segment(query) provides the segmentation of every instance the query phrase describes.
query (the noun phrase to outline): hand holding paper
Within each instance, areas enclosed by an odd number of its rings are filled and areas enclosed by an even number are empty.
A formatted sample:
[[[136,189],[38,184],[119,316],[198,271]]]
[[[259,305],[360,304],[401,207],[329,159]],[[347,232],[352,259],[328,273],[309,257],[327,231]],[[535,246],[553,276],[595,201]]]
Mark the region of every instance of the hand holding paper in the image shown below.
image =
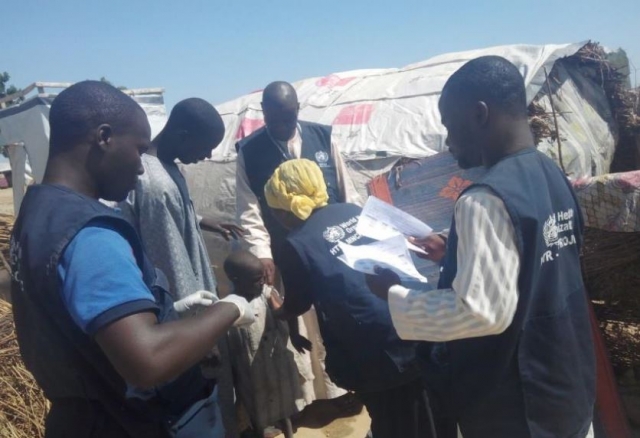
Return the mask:
[[[433,231],[430,227],[411,215],[375,197],[370,196],[367,201],[360,215],[356,231],[363,236],[378,240],[384,240],[395,236],[402,235],[406,237],[426,237]],[[413,251],[424,254],[428,254],[423,249],[407,241],[408,248]]]
[[[427,279],[418,272],[409,253],[406,239],[401,235],[397,235],[388,239],[364,245],[353,246],[340,242],[339,246],[342,251],[342,255],[338,258],[352,269],[368,274],[375,274],[375,268],[378,267],[390,270],[394,272],[404,281],[412,281],[427,282]]]

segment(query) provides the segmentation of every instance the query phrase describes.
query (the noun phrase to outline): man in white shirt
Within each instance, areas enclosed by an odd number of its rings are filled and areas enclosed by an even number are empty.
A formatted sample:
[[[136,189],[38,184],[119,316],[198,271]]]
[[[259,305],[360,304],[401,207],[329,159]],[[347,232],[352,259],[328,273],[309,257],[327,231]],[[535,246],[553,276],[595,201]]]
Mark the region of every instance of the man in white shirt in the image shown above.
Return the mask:
[[[248,245],[248,250],[260,259],[264,269],[265,281],[268,285],[274,285],[286,295],[286,291],[276,285],[279,276],[276,269],[279,263],[280,250],[288,232],[273,217],[264,197],[264,186],[280,164],[291,159],[306,158],[315,162],[321,167],[329,196],[329,203],[344,202],[360,204],[360,198],[350,178],[337,146],[331,139],[331,126],[298,120],[299,105],[297,93],[291,84],[284,82],[273,82],[264,89],[262,107],[266,126],[240,141],[236,146],[238,152],[236,182],[237,217],[241,227],[246,231],[244,238]],[[325,351],[319,331],[315,310],[311,310],[298,319],[300,332],[312,342],[313,348],[309,355],[304,356],[313,363],[306,364],[315,370],[315,393],[313,398],[332,399],[344,395],[345,391],[333,384],[324,371]]]
[[[273,82],[266,87],[263,93],[262,107],[266,126],[260,129],[238,143],[237,147],[238,151],[236,185],[237,214],[241,225],[246,231],[244,238],[249,246],[248,250],[261,259],[264,267],[267,283],[273,284],[275,271],[273,248],[274,238],[269,221],[265,216],[270,214],[262,204],[264,184],[282,162],[303,157],[307,154],[312,156],[312,160],[318,162],[322,169],[333,169],[335,174],[334,181],[326,181],[331,186],[328,190],[336,192],[334,202],[347,202],[360,204],[361,200],[350,178],[345,164],[336,145],[331,139],[331,127],[298,120],[299,104],[295,88],[286,82]],[[252,174],[254,158],[258,160],[257,167],[268,176],[256,184],[252,184],[257,175]],[[309,131],[321,131],[319,136],[306,135]],[[267,160],[267,155],[275,154],[276,160]],[[309,144],[302,143],[304,138],[308,139]],[[323,172],[327,180],[328,172]],[[247,160],[251,161],[248,169]],[[253,185],[259,186],[255,191]]]
[[[448,131],[447,145],[462,168],[484,165],[489,169],[485,177],[462,193],[456,204],[438,289],[432,290],[414,290],[403,287],[395,274],[386,270],[368,278],[371,290],[388,302],[394,325],[401,338],[434,342],[423,348],[426,364],[425,375],[447,416],[457,422],[464,438],[499,437],[592,437],[591,425],[595,395],[595,367],[585,287],[582,280],[579,257],[583,225],[579,207],[571,187],[555,163],[537,151],[528,125],[525,86],[518,69],[504,58],[489,56],[472,60],[451,76],[443,90],[439,105],[443,123]],[[443,241],[441,236],[414,243],[436,249]]]

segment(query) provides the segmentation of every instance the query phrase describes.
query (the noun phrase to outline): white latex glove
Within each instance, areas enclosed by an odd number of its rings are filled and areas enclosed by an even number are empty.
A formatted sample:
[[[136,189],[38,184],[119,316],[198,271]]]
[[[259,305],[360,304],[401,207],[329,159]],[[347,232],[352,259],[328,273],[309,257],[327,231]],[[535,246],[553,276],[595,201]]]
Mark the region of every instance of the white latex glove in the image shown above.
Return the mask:
[[[234,304],[238,308],[240,315],[236,320],[233,325],[237,327],[246,326],[250,325],[254,323],[256,319],[256,314],[251,304],[244,298],[237,295],[231,294],[218,301]]]
[[[181,300],[176,301],[173,305],[176,312],[181,314],[189,311],[194,309],[199,306],[209,306],[218,300],[215,294],[209,291],[201,290],[189,295]]]

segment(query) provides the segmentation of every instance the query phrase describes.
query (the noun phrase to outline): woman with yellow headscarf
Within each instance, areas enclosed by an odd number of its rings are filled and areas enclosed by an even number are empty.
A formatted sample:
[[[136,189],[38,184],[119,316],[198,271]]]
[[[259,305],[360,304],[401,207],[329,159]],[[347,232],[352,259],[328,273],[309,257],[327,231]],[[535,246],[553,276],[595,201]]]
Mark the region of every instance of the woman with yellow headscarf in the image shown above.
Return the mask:
[[[415,344],[398,338],[392,323],[387,304],[370,293],[363,274],[353,271],[338,259],[341,253],[339,242],[356,245],[366,241],[355,231],[361,207],[346,203],[328,204],[327,191],[321,170],[316,163],[303,159],[286,161],[276,170],[265,186],[265,197],[272,214],[289,232],[281,250],[280,268],[286,294],[284,304],[273,303],[276,316],[282,319],[295,318],[315,306],[326,351],[326,370],[333,381],[343,388],[354,391],[366,407],[372,421],[371,430],[375,438],[432,438],[426,394],[421,382],[419,369],[415,361]]]
[[[265,197],[269,206],[273,209],[291,213],[298,219],[302,221],[307,220],[314,210],[328,205],[328,197],[327,190],[322,172],[316,163],[306,159],[298,159],[285,162],[278,167],[265,186]]]

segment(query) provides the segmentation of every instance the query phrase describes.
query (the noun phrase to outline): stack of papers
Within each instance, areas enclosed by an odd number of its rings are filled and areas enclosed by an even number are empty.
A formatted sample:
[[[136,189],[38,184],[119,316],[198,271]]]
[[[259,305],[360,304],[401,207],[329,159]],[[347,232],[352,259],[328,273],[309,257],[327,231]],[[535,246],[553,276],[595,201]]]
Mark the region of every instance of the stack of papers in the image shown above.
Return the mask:
[[[427,225],[421,221],[407,213],[371,195],[364,206],[357,225],[356,231],[362,236],[377,240],[383,240],[400,235],[407,237],[426,237],[434,231]],[[408,249],[425,254],[427,252],[407,241]]]
[[[404,236],[397,236],[380,241],[375,242],[365,245],[350,245],[340,242],[338,246],[342,249],[342,254],[339,258],[348,266],[356,271],[368,274],[375,274],[374,269],[378,267],[392,270],[404,281],[417,281],[426,283],[427,279],[418,272],[412,260]]]
[[[409,250],[426,254],[425,251],[409,242],[407,238],[412,236],[419,237],[425,237],[431,233],[432,229],[421,221],[405,212],[374,197],[369,197],[360,215],[356,231],[362,236],[377,240],[378,241],[365,245],[350,245],[343,243],[338,244],[343,253],[339,258],[348,266],[357,271],[369,274],[374,274],[374,268],[379,267],[392,270],[404,281],[417,281],[426,283],[427,279],[418,272],[410,255]]]

